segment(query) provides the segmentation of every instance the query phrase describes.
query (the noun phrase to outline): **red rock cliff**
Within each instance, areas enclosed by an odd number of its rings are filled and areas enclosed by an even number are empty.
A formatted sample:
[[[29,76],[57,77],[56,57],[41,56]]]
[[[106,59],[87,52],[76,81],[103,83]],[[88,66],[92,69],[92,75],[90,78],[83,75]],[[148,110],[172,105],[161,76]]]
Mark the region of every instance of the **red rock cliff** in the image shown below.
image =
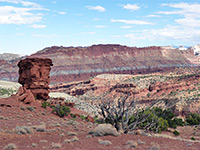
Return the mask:
[[[87,47],[62,47],[55,46],[46,48],[28,57],[33,57],[50,58],[53,62],[54,66],[52,68],[50,76],[51,76],[51,83],[62,82],[67,82],[76,81],[89,78],[95,75],[103,73],[125,73],[130,74],[147,73],[160,71],[175,67],[188,66],[188,67],[193,65],[197,62],[197,58],[194,56],[194,52],[192,49],[184,50],[175,49],[171,47],[146,47],[144,48],[130,47],[118,45],[95,45]],[[9,80],[15,80],[16,82],[18,76],[16,64],[17,64],[19,60],[15,60],[0,64],[0,79]]]
[[[59,47],[55,46],[47,48],[30,56],[33,57],[46,57],[51,58],[54,63],[54,67],[52,68],[51,77],[52,82],[58,82],[62,81],[67,82],[84,79],[86,79],[92,76],[103,73],[126,73],[133,74],[142,73],[146,73],[164,70],[168,68],[184,66],[191,66],[193,65],[190,60],[194,59],[194,52],[191,50],[187,50],[183,51],[178,49],[174,49],[169,47],[148,47],[142,48],[130,47],[118,45],[95,45],[88,47]]]

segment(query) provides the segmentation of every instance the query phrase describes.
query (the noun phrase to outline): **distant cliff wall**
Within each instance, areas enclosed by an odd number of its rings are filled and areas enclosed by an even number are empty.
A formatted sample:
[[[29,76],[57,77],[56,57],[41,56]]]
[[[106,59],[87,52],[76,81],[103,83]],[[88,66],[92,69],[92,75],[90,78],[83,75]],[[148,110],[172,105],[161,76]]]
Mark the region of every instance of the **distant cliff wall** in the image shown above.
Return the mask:
[[[142,48],[122,46],[120,45],[113,45],[110,44],[106,45],[95,45],[87,47],[62,47],[54,46],[46,48],[28,57],[35,57],[50,58],[53,62],[54,66],[53,66],[50,74],[51,76],[51,83],[62,82],[67,82],[80,80],[89,78],[95,75],[103,73],[119,73],[138,74],[161,71],[176,67],[189,67],[197,65],[193,61],[195,58],[193,49],[183,50],[177,49],[170,47],[154,47],[156,46]],[[18,68],[14,66],[15,62],[9,64],[13,71],[8,75],[9,71],[5,72],[0,69],[0,79],[6,78],[10,78],[15,79],[15,70]],[[4,69],[6,66],[4,64]]]

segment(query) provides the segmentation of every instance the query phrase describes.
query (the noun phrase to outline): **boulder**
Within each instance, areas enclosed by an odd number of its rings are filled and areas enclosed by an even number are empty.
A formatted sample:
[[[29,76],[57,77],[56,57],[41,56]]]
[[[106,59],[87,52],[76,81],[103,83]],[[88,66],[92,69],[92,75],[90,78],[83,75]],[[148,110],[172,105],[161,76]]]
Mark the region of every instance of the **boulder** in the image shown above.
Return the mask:
[[[99,125],[93,130],[88,133],[91,134],[92,134],[96,136],[104,136],[109,135],[118,136],[121,134],[117,132],[116,128],[115,128],[110,124],[101,124]]]

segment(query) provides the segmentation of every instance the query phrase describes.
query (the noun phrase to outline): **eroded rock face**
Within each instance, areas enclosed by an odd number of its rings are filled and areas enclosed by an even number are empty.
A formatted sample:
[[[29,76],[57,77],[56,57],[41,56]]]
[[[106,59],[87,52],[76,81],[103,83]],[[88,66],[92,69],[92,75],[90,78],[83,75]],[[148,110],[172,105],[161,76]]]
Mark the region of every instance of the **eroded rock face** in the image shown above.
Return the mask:
[[[21,86],[20,88],[19,86],[18,92],[16,94],[18,100],[21,101],[26,104],[29,104],[35,101],[34,95],[32,94],[31,90],[27,90],[27,89]]]
[[[48,96],[49,92],[50,77],[49,75],[51,68],[51,66],[53,66],[51,59],[37,58],[27,58],[23,60],[22,60],[18,63],[19,71],[19,77],[18,82],[26,89],[30,89],[32,93],[36,99],[46,100],[50,97]]]

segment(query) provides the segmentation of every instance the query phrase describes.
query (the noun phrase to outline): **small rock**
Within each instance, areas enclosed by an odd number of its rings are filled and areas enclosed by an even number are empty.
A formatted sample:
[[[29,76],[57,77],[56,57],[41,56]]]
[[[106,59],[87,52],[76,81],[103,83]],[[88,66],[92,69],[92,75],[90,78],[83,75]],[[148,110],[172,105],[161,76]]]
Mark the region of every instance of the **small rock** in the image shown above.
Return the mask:
[[[69,136],[76,136],[78,134],[75,132],[71,132],[67,131],[66,134]]]
[[[32,132],[32,131],[29,127],[25,126],[21,126],[23,127],[16,127],[15,130],[16,134],[31,134]]]
[[[52,143],[51,146],[53,149],[58,149],[62,147],[63,146],[59,143]]]
[[[0,116],[0,120],[9,120],[9,118],[7,117]]]
[[[192,146],[192,144],[190,143],[185,144],[188,146]]]
[[[150,150],[160,150],[160,145],[156,143],[152,143],[153,146],[148,149]]]
[[[86,138],[92,138],[92,136],[91,135],[87,135]]]
[[[49,141],[45,140],[41,140],[38,142],[43,143],[47,143]]]
[[[9,144],[2,149],[5,150],[12,150],[17,149],[17,146],[15,144],[11,143]]]
[[[69,143],[77,141],[79,141],[79,138],[75,136],[74,138],[70,139],[66,139],[65,138],[64,143]]]
[[[92,134],[96,136],[102,136],[109,135],[118,136],[121,134],[117,132],[116,128],[115,128],[110,124],[101,124],[99,125],[93,130],[88,133],[91,134]]]
[[[139,145],[146,144],[146,142],[139,140],[137,141]]]
[[[143,131],[138,129],[138,130],[135,131],[135,134],[138,135],[142,135]]]
[[[46,130],[46,124],[43,124],[39,125],[32,126],[33,130],[34,129],[38,132],[45,132]]]
[[[107,140],[101,141],[103,140],[99,140],[99,144],[108,146],[109,145],[113,144],[112,143],[111,141]]]
[[[142,135],[151,137],[152,135],[149,133],[147,133],[143,132]]]
[[[62,137],[66,135],[63,133],[59,135]]]
[[[44,112],[42,112],[41,115],[48,115]]]
[[[35,107],[31,106],[27,106],[26,109],[32,112],[35,112]]]
[[[46,132],[57,132],[57,130],[55,129],[49,129],[51,130],[46,130]]]
[[[127,141],[126,145],[130,148],[134,148],[137,147],[138,143],[138,142],[132,140],[128,140],[130,141]]]
[[[32,147],[37,147],[38,145],[39,144],[33,143],[32,142]]]
[[[21,110],[25,111],[25,108],[24,107],[20,107]]]

